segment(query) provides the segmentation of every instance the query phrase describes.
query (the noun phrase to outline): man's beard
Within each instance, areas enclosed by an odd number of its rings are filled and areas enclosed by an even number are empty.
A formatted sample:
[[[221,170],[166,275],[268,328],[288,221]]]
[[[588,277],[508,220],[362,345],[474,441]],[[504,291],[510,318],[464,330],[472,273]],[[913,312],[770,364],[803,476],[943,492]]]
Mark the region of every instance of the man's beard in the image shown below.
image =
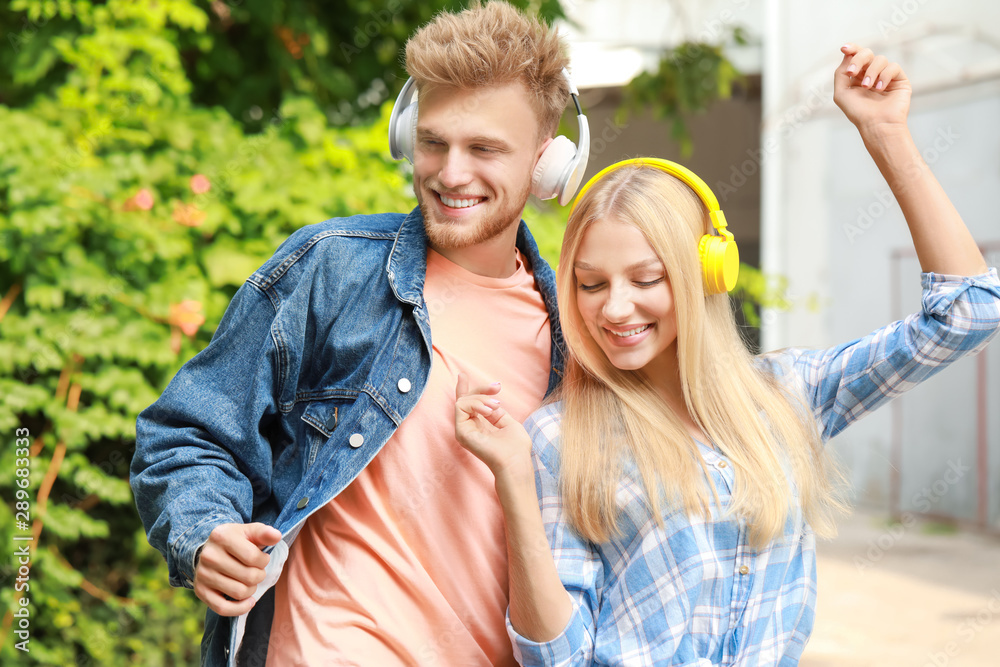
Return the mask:
[[[463,249],[487,242],[499,236],[513,224],[519,221],[530,192],[530,181],[520,195],[509,199],[507,205],[502,209],[487,213],[471,228],[466,221],[438,220],[433,204],[427,201],[428,197],[436,198],[437,194],[433,190],[425,189],[419,203],[424,219],[424,225],[431,247],[445,249]]]

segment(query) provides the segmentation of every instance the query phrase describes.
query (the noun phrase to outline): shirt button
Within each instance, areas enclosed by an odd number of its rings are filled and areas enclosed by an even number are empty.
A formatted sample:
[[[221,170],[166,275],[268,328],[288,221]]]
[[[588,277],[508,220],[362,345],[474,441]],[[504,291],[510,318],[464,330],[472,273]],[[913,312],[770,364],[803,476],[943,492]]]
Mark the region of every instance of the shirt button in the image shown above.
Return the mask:
[[[297,509],[304,509],[307,505],[309,500],[308,496],[300,499],[297,504]]]
[[[408,393],[412,387],[411,383],[408,379],[404,377],[399,380],[397,384],[398,390],[402,393]]]
[[[739,568],[739,571],[741,575],[745,575],[749,573],[749,569],[748,566],[744,565]]]
[[[726,461],[722,460],[720,460],[717,465],[721,470],[721,468],[725,468],[728,466],[727,465]]]
[[[353,448],[358,448],[362,446],[364,442],[364,436],[359,433],[355,433],[350,436],[349,441],[349,445]]]

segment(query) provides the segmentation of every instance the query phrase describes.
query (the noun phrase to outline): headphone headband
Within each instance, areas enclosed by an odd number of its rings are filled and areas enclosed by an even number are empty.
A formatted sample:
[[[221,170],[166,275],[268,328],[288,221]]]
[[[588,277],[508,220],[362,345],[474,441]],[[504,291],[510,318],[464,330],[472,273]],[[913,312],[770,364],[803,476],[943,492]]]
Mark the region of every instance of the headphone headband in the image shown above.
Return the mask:
[[[738,275],[739,267],[738,250],[732,233],[728,230],[725,216],[719,205],[718,200],[705,181],[684,166],[671,161],[659,158],[644,157],[628,159],[615,163],[603,169],[594,176],[582,187],[571,208],[571,215],[578,203],[593,185],[611,172],[630,165],[647,166],[666,172],[684,183],[696,193],[708,210],[712,227],[717,235],[707,234],[702,237],[698,247],[701,260],[705,287],[708,294],[727,292],[734,288]]]
[[[665,159],[648,157],[628,159],[612,164],[598,172],[582,187],[573,203],[572,211],[578,202],[595,183],[608,174],[621,168],[632,165],[654,167],[674,176],[683,182],[696,192],[710,212],[720,211],[718,200],[705,181],[689,169],[677,163]]]

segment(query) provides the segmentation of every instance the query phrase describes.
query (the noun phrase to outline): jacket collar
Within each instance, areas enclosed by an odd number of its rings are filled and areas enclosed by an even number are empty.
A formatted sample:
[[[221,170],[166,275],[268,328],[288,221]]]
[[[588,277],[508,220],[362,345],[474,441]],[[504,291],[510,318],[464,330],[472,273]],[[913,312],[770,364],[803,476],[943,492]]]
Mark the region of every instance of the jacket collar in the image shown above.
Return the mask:
[[[427,240],[422,213],[418,205],[405,217],[398,231],[387,265],[388,280],[397,298],[404,302],[420,307],[423,303],[423,290],[426,272],[427,254]]]
[[[418,205],[407,215],[400,226],[387,265],[388,280],[397,298],[418,308],[422,307],[427,258],[427,241],[422,213]],[[516,246],[531,267],[537,287],[542,297],[549,315],[552,338],[552,364],[556,375],[561,374],[565,350],[556,298],[555,273],[539,253],[538,248],[525,222],[521,219],[516,239]],[[559,380],[553,377],[549,388],[551,392]]]
[[[555,272],[541,256],[536,243],[525,222],[520,220],[516,244],[523,257],[527,258],[531,267],[536,285],[542,297],[549,315],[552,344],[551,349],[551,368],[549,385],[546,395],[551,394],[560,383],[566,352],[561,326],[556,296],[556,279]]]

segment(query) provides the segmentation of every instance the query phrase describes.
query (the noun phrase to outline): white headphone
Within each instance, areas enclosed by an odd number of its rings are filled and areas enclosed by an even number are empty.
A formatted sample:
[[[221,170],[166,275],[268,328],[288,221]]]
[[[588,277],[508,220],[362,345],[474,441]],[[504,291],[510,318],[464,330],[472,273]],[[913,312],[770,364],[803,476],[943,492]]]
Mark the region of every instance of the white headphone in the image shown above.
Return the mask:
[[[562,72],[568,83],[572,100],[576,108],[579,131],[579,141],[576,145],[564,135],[556,136],[539,157],[532,174],[532,194],[543,200],[558,197],[559,205],[567,205],[580,185],[588,162],[590,146],[589,124],[579,105],[578,91],[564,68]],[[391,113],[388,130],[390,153],[395,160],[405,158],[412,163],[417,119],[417,94],[415,82],[412,77],[407,80],[399,94]]]

